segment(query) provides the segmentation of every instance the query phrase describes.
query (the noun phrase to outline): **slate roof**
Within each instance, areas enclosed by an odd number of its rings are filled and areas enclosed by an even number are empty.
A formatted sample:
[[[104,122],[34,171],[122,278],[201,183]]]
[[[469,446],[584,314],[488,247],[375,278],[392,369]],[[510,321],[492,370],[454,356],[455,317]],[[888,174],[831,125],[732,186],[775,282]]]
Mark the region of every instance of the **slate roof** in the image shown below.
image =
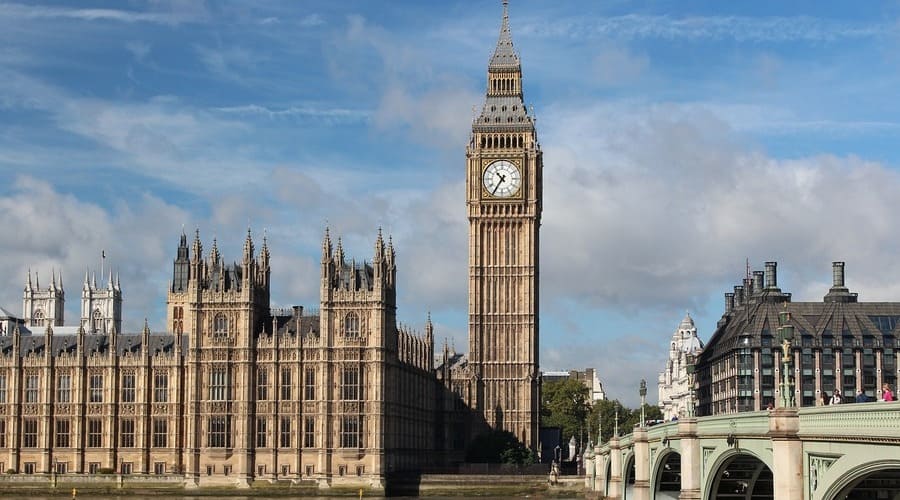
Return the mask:
[[[74,352],[77,348],[77,337],[72,335],[61,335],[53,334],[51,344],[51,355],[55,357],[65,352]],[[175,337],[171,334],[165,333],[152,333],[149,337],[150,352],[174,352]],[[117,349],[119,357],[126,352],[136,352],[141,350],[142,334],[119,334],[117,341]],[[23,337],[20,342],[20,355],[24,356],[31,353],[43,354],[46,347],[44,335],[33,335],[28,337]],[[86,334],[84,340],[84,347],[86,355],[95,352],[109,352],[109,335]],[[0,350],[4,355],[8,354],[13,347],[13,336],[0,337]],[[182,346],[186,348],[188,344],[188,335],[182,335]]]

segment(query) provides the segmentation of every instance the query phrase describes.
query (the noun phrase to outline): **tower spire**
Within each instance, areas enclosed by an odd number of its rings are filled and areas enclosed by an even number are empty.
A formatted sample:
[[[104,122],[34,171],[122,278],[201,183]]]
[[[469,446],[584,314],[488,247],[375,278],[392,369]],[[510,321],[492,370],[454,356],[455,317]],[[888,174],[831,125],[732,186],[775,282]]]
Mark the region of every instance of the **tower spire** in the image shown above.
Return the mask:
[[[508,6],[508,0],[503,0],[503,14],[500,32],[495,50],[490,62],[489,69],[511,69],[520,67],[520,61],[514,49],[509,25]]]

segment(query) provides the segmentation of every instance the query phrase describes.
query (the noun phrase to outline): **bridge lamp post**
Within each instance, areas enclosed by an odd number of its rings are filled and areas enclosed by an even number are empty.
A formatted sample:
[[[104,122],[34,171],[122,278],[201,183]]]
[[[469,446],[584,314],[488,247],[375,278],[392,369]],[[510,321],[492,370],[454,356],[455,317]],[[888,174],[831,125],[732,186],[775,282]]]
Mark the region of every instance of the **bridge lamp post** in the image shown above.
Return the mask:
[[[645,400],[647,392],[647,387],[645,379],[641,379],[639,392],[641,399],[641,417],[640,428],[645,428]]]
[[[790,374],[792,367],[791,344],[794,338],[794,326],[790,324],[791,315],[789,311],[784,310],[779,313],[779,322],[781,326],[777,329],[782,343],[782,381],[780,389],[781,393],[781,401],[782,407],[793,407],[795,403],[794,400],[793,388]]]
[[[697,359],[695,355],[689,353],[686,358],[687,363],[686,368],[689,389],[688,398],[688,402],[686,410],[687,417],[692,419],[695,415],[695,396],[694,389],[695,367]]]
[[[619,408],[617,400],[614,404],[615,413],[614,422],[614,434],[613,432],[614,437],[618,437],[619,435],[618,431],[619,409]]]

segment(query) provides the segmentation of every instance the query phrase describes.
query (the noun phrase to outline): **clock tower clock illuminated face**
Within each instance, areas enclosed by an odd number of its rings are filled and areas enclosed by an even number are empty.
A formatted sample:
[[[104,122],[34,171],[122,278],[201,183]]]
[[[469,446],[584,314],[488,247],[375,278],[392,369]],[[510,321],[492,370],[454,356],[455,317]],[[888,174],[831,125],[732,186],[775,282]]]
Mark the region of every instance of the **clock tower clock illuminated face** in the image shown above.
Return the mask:
[[[482,180],[484,189],[490,197],[506,198],[513,197],[519,193],[521,182],[521,175],[517,166],[513,163],[507,160],[498,160],[489,164],[485,170]]]
[[[485,427],[472,429],[469,438],[474,438],[488,428],[510,432],[532,450],[537,450],[539,413],[539,240],[542,206],[542,154],[533,119],[524,102],[520,59],[512,44],[506,1],[498,43],[488,66],[486,95],[481,112],[474,120],[467,150],[466,196],[469,227],[469,288],[468,293],[469,349],[464,399]]]

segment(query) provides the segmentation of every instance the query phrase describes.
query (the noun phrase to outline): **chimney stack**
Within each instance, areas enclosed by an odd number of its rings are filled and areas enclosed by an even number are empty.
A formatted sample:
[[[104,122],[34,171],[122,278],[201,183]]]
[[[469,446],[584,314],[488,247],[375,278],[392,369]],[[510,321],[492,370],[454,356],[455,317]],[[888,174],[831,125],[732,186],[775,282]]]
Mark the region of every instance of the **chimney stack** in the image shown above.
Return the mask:
[[[845,262],[834,261],[833,264],[833,288],[845,288],[844,274],[844,270]]]
[[[734,307],[735,293],[725,293],[725,314],[731,313]]]
[[[763,286],[764,282],[764,275],[763,271],[753,271],[753,285],[754,293],[758,294],[762,292],[764,288]]]
[[[738,309],[742,307],[744,303],[744,287],[741,285],[735,285],[734,288],[734,309]]]
[[[773,289],[777,288],[777,262],[771,261],[765,263],[765,289]]]

